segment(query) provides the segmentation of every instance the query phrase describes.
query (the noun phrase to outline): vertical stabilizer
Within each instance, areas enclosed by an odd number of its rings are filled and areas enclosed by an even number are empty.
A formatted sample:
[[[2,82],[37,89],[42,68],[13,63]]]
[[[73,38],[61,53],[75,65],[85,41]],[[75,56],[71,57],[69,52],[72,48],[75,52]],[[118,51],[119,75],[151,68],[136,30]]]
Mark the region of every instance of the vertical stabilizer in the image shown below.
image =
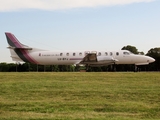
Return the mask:
[[[6,36],[7,41],[10,47],[17,48],[30,48],[28,46],[21,44],[15,36],[11,33],[6,32],[5,34]]]
[[[9,47],[8,47],[10,50],[11,56],[13,61],[17,61],[17,62],[21,61],[31,63],[38,64],[38,63],[30,54],[32,50],[33,49],[28,47],[28,46],[21,44],[18,40],[12,33],[7,32],[5,33],[7,41],[9,45]]]

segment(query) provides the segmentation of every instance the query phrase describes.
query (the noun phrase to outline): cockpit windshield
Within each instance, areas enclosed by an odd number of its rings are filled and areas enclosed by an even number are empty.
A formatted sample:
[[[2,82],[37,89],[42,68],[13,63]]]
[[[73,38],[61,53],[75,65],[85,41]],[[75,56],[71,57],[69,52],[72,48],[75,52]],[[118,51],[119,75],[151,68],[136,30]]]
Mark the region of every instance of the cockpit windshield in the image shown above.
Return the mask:
[[[134,54],[133,53],[129,51],[130,54]]]
[[[130,55],[130,53],[128,52],[123,52],[124,55]]]
[[[129,51],[127,51],[123,52],[124,55],[128,55],[133,54],[133,53]]]

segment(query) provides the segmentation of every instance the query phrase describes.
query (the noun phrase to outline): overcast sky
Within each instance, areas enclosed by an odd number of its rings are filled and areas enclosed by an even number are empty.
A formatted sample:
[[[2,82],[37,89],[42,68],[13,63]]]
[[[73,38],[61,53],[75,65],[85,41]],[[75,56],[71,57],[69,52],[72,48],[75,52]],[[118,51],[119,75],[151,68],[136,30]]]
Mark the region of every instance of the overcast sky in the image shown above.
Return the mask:
[[[12,62],[9,51],[6,47],[8,46],[4,33],[9,32],[13,33],[18,39],[22,43],[32,47],[41,48],[56,51],[61,51],[63,50],[67,51],[75,50],[73,51],[84,50],[97,51],[101,50],[103,51],[107,51],[114,50],[112,51],[120,50],[123,46],[130,45],[137,47],[138,50],[147,53],[151,48],[160,47],[160,0],[0,0],[0,42],[0,62]]]

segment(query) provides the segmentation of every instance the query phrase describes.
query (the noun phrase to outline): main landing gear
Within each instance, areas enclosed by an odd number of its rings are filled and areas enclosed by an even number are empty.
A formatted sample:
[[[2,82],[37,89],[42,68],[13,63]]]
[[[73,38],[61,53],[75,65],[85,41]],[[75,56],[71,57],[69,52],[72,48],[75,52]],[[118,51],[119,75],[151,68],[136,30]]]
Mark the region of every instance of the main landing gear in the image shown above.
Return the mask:
[[[135,72],[141,71],[140,70],[136,64],[135,67],[134,73]]]

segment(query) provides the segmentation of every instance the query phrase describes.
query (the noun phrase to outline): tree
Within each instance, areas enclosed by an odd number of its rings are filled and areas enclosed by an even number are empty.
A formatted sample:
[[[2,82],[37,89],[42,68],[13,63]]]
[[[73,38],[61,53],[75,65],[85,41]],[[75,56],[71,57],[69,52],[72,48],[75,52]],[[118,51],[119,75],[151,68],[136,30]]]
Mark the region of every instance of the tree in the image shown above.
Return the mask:
[[[158,70],[159,72],[160,68],[160,48],[154,48],[150,49],[146,55],[147,55],[154,58],[155,60],[155,62],[150,64],[149,66],[151,70]]]
[[[133,46],[129,45],[125,46],[121,49],[124,50],[128,50],[133,53],[136,54],[138,54],[139,53],[137,48]]]
[[[7,63],[1,63],[0,66],[0,71],[3,72],[7,72],[9,69],[9,67]]]
[[[144,55],[144,52],[138,52],[138,54],[143,55]]]
[[[17,69],[17,65],[14,63],[10,63],[9,65],[8,63],[9,69],[7,72],[16,72]]]

